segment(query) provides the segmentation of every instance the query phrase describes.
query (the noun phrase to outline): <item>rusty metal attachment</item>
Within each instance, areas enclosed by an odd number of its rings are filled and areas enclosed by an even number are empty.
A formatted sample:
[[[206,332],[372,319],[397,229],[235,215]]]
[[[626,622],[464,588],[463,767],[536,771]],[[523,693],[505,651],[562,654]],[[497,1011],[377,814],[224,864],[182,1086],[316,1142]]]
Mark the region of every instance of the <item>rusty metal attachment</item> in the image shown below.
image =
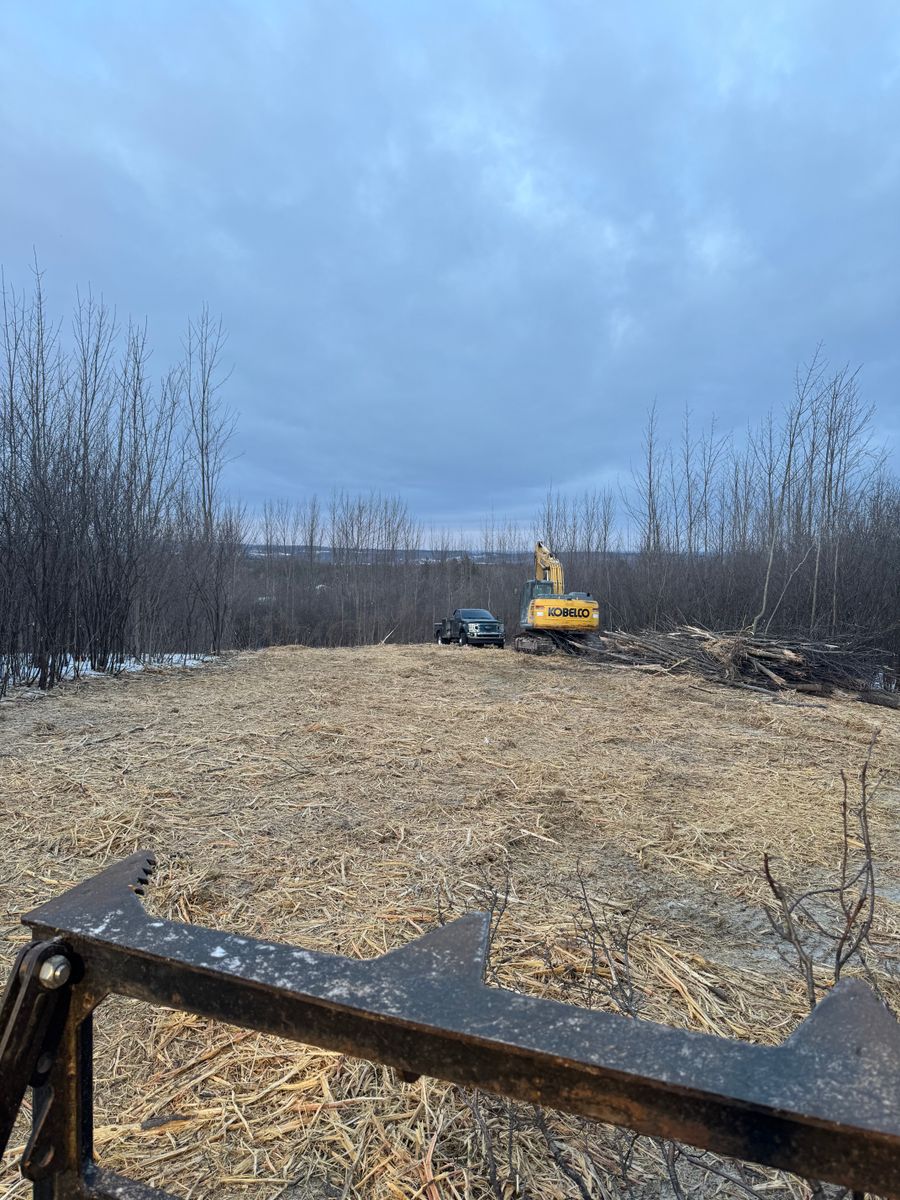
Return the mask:
[[[34,1087],[33,1129],[21,1164],[38,1200],[172,1200],[167,1194],[106,1172],[92,1160],[92,1012],[107,995],[117,994],[387,1064],[406,1077],[425,1074],[858,1189],[900,1194],[900,1025],[867,986],[857,981],[841,982],[781,1047],[757,1046],[573,1006],[484,985],[489,917],[473,912],[375,960],[359,961],[151,917],[139,901],[155,859],[138,853],[23,917],[35,940],[19,955],[0,1009],[0,1151],[5,1148],[26,1088]]]

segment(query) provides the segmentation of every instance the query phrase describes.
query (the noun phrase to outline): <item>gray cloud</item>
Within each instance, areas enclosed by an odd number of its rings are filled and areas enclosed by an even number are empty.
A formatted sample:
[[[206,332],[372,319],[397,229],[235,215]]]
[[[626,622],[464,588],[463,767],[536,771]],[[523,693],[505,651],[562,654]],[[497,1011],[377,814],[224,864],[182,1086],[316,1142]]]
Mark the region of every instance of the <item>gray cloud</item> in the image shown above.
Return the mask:
[[[230,329],[231,403],[242,413],[230,485],[250,500],[338,488],[402,490],[422,516],[466,524],[490,508],[520,515],[546,486],[585,486],[629,468],[647,405],[656,397],[664,428],[675,430],[685,406],[737,429],[788,394],[794,366],[822,341],[831,360],[864,364],[861,381],[888,438],[900,435],[898,320],[900,313],[900,25],[893,4],[870,5],[861,16],[841,6],[719,3],[604,6],[586,3],[416,5],[372,2],[364,5],[45,6],[6,11],[0,54],[0,256],[9,274],[23,278],[34,245],[55,304],[67,303],[75,285],[89,282],[122,310],[148,316],[160,364],[176,353],[183,320],[205,299]]]

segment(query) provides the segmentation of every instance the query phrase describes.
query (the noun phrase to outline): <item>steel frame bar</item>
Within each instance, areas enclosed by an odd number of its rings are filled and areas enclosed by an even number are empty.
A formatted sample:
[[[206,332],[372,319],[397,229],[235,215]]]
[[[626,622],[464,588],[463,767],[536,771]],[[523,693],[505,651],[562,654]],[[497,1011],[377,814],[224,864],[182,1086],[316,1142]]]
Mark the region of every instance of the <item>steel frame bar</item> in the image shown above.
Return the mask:
[[[485,986],[489,917],[473,912],[373,961],[354,960],[152,917],[138,899],[155,860],[142,852],[121,862],[23,917],[37,942],[61,945],[73,964],[65,1020],[51,1068],[35,1092],[35,1126],[22,1166],[38,1200],[167,1200],[167,1194],[104,1172],[93,1163],[91,1014],[107,995],[117,994],[386,1064],[408,1075],[424,1074],[827,1181],[885,1194],[900,1194],[900,1025],[866,985],[854,980],[840,983],[781,1047],[747,1044]]]

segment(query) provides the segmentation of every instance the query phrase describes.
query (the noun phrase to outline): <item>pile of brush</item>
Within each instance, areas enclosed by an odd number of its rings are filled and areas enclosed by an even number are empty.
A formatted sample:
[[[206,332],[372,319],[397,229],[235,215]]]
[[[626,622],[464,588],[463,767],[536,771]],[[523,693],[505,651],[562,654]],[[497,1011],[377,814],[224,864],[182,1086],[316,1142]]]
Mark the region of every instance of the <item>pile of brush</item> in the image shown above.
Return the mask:
[[[717,682],[771,691],[786,689],[825,696],[837,690],[856,693],[861,699],[900,708],[900,696],[896,689],[896,672],[888,668],[886,655],[875,650],[831,643],[752,636],[749,632],[729,633],[713,632],[692,626],[681,626],[669,631],[645,631],[638,633],[611,630],[579,646],[593,657],[613,664],[661,669],[670,672],[689,672]]]

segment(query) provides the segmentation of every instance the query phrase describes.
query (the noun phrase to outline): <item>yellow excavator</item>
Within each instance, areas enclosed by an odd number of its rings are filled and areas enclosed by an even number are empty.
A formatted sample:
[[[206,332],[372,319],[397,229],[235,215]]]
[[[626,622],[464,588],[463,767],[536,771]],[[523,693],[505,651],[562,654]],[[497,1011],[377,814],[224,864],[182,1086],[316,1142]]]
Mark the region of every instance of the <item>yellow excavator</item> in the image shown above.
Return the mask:
[[[534,578],[526,582],[522,591],[520,614],[520,629],[515,639],[515,650],[527,653],[550,653],[556,648],[578,652],[579,644],[599,630],[599,603],[587,592],[566,592],[562,564],[542,542],[538,541],[535,547],[534,562]]]

